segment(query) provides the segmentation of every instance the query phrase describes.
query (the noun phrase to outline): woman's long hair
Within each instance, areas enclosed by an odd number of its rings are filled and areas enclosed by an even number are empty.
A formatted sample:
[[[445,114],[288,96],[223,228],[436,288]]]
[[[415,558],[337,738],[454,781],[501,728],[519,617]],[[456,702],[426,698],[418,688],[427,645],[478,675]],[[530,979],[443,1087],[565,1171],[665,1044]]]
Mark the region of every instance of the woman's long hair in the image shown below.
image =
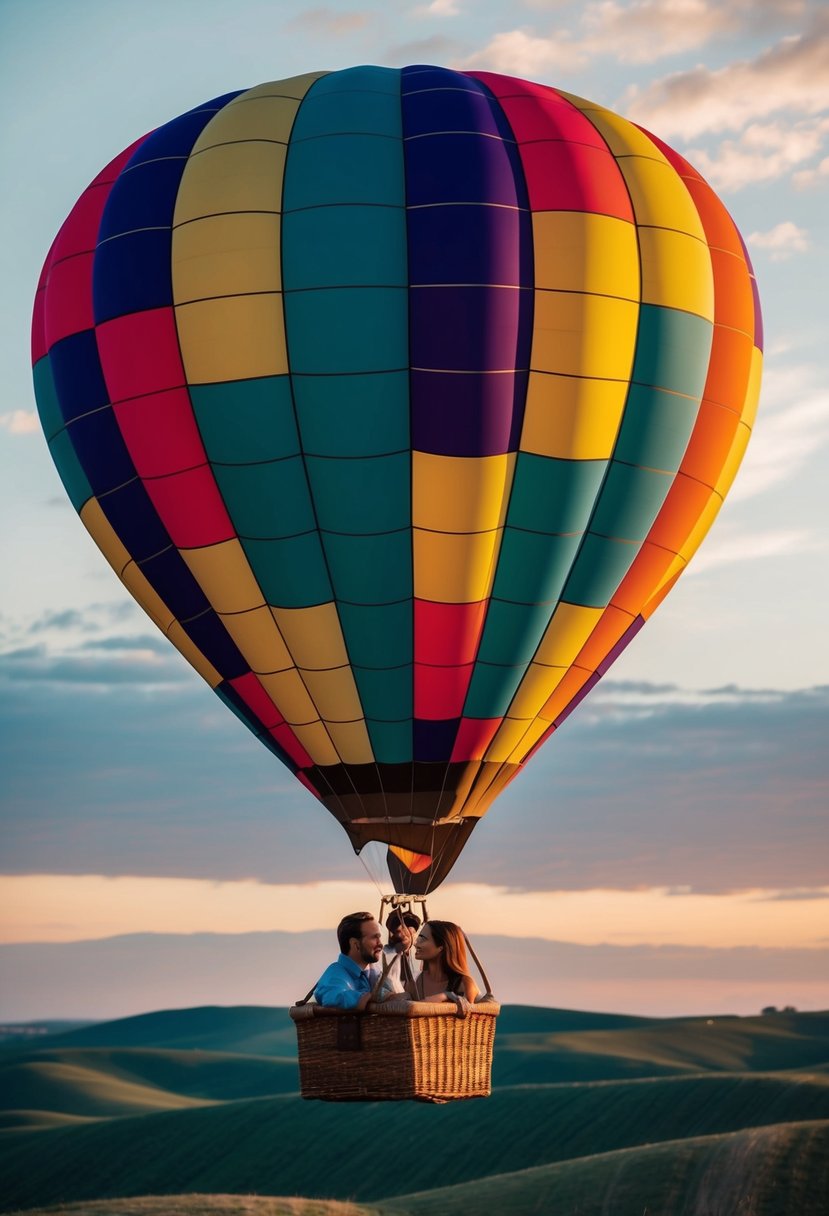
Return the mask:
[[[427,922],[431,931],[435,944],[443,949],[441,962],[450,982],[464,977],[472,979],[467,956],[465,938],[460,927],[452,922],[431,919]]]

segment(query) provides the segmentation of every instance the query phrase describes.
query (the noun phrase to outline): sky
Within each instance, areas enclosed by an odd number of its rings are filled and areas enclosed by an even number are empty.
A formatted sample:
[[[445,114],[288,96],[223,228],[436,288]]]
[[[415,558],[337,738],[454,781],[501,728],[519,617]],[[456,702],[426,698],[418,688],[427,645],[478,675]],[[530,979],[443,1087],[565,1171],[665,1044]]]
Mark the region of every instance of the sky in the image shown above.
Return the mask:
[[[485,818],[429,911],[461,921],[471,933],[533,936],[578,947],[748,949],[776,952],[781,961],[829,946],[829,653],[823,620],[828,593],[829,404],[825,285],[829,280],[829,9],[799,0],[597,0],[579,5],[550,0],[453,0],[331,3],[85,0],[0,0],[0,157],[5,171],[0,278],[0,567],[5,573],[0,608],[0,943],[65,943],[133,933],[232,933],[331,926],[350,907],[376,905],[381,855],[356,861],[339,826],[232,717],[136,607],[93,545],[66,499],[37,424],[28,355],[31,302],[43,258],[73,202],[102,166],[137,136],[214,95],[306,71],[365,63],[429,63],[518,74],[600,102],[647,127],[682,152],[719,191],[748,242],[763,300],[767,358],[756,431],[730,497],[688,572],[613,669]],[[621,982],[606,1000],[622,1011],[646,1012]],[[723,967],[712,965],[701,991],[720,1000]],[[809,988],[810,1007],[829,1006],[829,980]],[[733,999],[750,1013],[759,998],[755,990]],[[679,1012],[680,990],[658,1008]]]

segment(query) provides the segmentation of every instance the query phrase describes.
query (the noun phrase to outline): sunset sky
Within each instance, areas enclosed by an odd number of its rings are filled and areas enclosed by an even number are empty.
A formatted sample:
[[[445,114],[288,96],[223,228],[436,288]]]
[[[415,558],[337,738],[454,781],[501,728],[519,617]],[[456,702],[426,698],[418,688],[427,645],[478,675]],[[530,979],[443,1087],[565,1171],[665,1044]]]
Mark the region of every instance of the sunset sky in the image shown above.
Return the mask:
[[[595,0],[581,5],[548,0],[290,2],[190,0],[3,0],[0,9],[3,270],[0,276],[0,511],[0,561],[6,574],[0,607],[1,943],[70,942],[123,934],[325,929],[354,906],[376,907],[381,855],[357,861],[340,827],[240,725],[135,606],[89,539],[64,494],[36,420],[28,354],[31,301],[47,247],[76,198],[107,161],[139,135],[211,96],[305,71],[364,63],[432,63],[518,74],[591,98],[644,125],[686,155],[721,194],[747,240],[759,282],[765,318],[766,372],[756,432],[728,502],[689,571],[611,672],[494,806],[430,908],[480,934],[524,935],[582,946],[677,946],[778,951],[780,962],[814,951],[810,1007],[829,1006],[829,729],[829,652],[824,625],[829,588],[829,411],[826,285],[829,280],[829,10],[796,0]],[[620,979],[608,1000],[621,1010],[645,1011]],[[699,982],[716,1003],[723,979],[714,964]]]

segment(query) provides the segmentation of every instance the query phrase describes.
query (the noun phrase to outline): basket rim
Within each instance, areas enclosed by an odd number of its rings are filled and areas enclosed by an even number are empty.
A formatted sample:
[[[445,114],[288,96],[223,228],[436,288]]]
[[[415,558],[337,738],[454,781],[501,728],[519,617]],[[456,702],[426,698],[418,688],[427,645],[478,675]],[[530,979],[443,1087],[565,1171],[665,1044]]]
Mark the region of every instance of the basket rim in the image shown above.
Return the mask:
[[[402,1018],[406,1019],[435,1017],[442,1018],[459,1016],[458,1006],[450,1002],[435,1003],[425,1002],[395,1002],[389,1001],[369,1010],[343,1009],[311,1003],[291,1006],[289,1010],[290,1016],[294,1022],[311,1018],[320,1018],[354,1016],[369,1018]],[[466,1012],[466,1016],[498,1017],[501,1007],[498,1002],[488,1001],[470,1006]]]

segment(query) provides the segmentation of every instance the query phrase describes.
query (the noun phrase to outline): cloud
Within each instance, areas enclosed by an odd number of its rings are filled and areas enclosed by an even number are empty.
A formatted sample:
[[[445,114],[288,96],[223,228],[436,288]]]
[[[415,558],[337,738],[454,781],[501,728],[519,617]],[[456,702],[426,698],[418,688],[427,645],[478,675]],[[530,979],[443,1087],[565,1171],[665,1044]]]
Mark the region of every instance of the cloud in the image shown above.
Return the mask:
[[[582,43],[583,51],[592,54],[612,55],[621,62],[637,64],[652,62],[663,57],[689,51],[704,45],[713,38],[734,29],[738,22],[739,4],[710,3],[705,0],[639,0],[626,4],[611,0],[600,0],[585,7],[582,22],[586,35]]]
[[[687,570],[688,577],[705,573],[718,566],[732,566],[736,563],[761,560],[776,557],[792,557],[804,553],[824,551],[826,547],[826,539],[807,530],[787,529],[777,529],[764,532],[736,533],[724,536],[720,532],[706,542],[706,546],[694,557]]]
[[[55,684],[108,686],[128,684],[153,687],[168,684],[177,684],[187,679],[188,668],[170,645],[158,647],[154,640],[149,646],[119,645],[111,639],[112,645],[105,640],[102,646],[95,646],[95,654],[70,652],[56,655],[49,652],[45,646],[20,648],[0,656],[0,681]]]
[[[704,134],[738,131],[768,116],[779,113],[816,116],[829,107],[829,13],[817,18],[810,29],[802,34],[786,37],[754,59],[737,61],[715,70],[700,66],[659,79],[643,89],[635,85],[628,90],[620,104],[627,116],[660,133],[664,137],[678,136],[689,140]]]
[[[829,690],[691,690],[603,682],[532,760],[476,829],[452,877],[459,882],[481,882],[527,890],[690,886],[695,891],[814,888],[825,886],[826,725]],[[182,663],[182,679],[156,688],[140,684],[4,680],[0,708],[0,762],[6,793],[1,813],[5,872],[133,874],[285,882],[360,879],[365,873],[338,824]],[[377,846],[378,877],[384,851]]]
[[[447,61],[458,52],[461,44],[454,39],[438,34],[426,38],[397,44],[386,49],[384,58],[393,63],[411,64]]]
[[[819,185],[829,178],[829,156],[822,159],[817,165],[810,169],[800,171],[793,176],[793,183],[797,189],[808,189]]]
[[[808,461],[829,443],[829,392],[819,390],[805,396],[790,407],[780,409],[773,413],[760,415],[738,476],[729,494],[730,501],[742,501],[765,492],[774,486],[797,477]]]
[[[307,30],[319,34],[339,37],[366,27],[372,19],[372,13],[365,11],[340,11],[327,7],[318,7],[307,11],[294,18],[287,24],[287,28]]]
[[[47,631],[57,631],[83,629],[88,624],[83,615],[80,611],[73,609],[66,609],[59,611],[48,611],[32,623],[29,630],[33,634],[38,634]]]
[[[418,6],[414,10],[415,15],[421,17],[428,17],[432,16],[443,17],[452,17],[460,15],[461,11],[461,6],[458,0],[431,0],[431,3]]]
[[[757,902],[777,902],[829,900],[829,889],[823,888],[796,889],[763,893],[755,897]]]
[[[792,401],[801,399],[814,393],[823,380],[822,369],[810,362],[788,363],[779,358],[770,358],[763,371],[761,419],[778,409],[788,407]],[[802,328],[795,333],[780,335],[774,351],[768,350],[768,355],[780,356],[810,344],[810,337]],[[825,341],[824,335],[820,334],[816,340]]]
[[[10,435],[27,435],[41,431],[36,411],[28,411],[21,409],[16,409],[0,415],[0,428],[5,429]]]
[[[125,652],[123,651],[138,651],[151,652],[167,658],[171,652],[171,643],[159,633],[155,635],[123,636],[116,636],[100,638],[83,642],[78,649],[84,650]]]
[[[763,232],[755,232],[748,235],[747,242],[754,248],[770,250],[771,260],[775,261],[784,260],[796,253],[806,252],[809,248],[810,244],[808,232],[791,221],[783,221],[770,230]]]
[[[720,38],[741,32],[750,13],[753,28],[771,28],[805,10],[800,0],[774,0],[762,5],[740,0],[725,5],[716,0],[633,0],[629,4],[614,0],[595,0],[581,8],[577,31],[561,27],[544,34],[526,25],[496,34],[486,46],[469,57],[463,65],[531,77],[553,71],[571,73],[585,67],[594,58],[607,57],[626,64],[647,64],[669,56],[690,52]],[[541,0],[530,0],[524,6],[538,10],[562,8],[560,1],[546,4]]]
[[[548,37],[539,36],[523,28],[496,34],[484,48],[470,56],[463,63],[462,67],[486,70],[532,78],[542,77],[553,71],[567,73],[583,67],[587,61],[587,57],[579,48],[568,33],[564,32]]]
[[[829,128],[829,117],[818,120],[808,120],[797,123],[751,123],[737,139],[727,139],[718,144],[713,154],[702,148],[688,149],[688,158],[716,189],[736,191],[752,184],[773,181],[784,177],[819,153]]]
[[[25,630],[29,635],[60,634],[69,635],[99,633],[110,629],[115,625],[121,625],[146,618],[133,600],[129,598],[115,603],[94,602],[80,609],[47,610],[26,626]]]

